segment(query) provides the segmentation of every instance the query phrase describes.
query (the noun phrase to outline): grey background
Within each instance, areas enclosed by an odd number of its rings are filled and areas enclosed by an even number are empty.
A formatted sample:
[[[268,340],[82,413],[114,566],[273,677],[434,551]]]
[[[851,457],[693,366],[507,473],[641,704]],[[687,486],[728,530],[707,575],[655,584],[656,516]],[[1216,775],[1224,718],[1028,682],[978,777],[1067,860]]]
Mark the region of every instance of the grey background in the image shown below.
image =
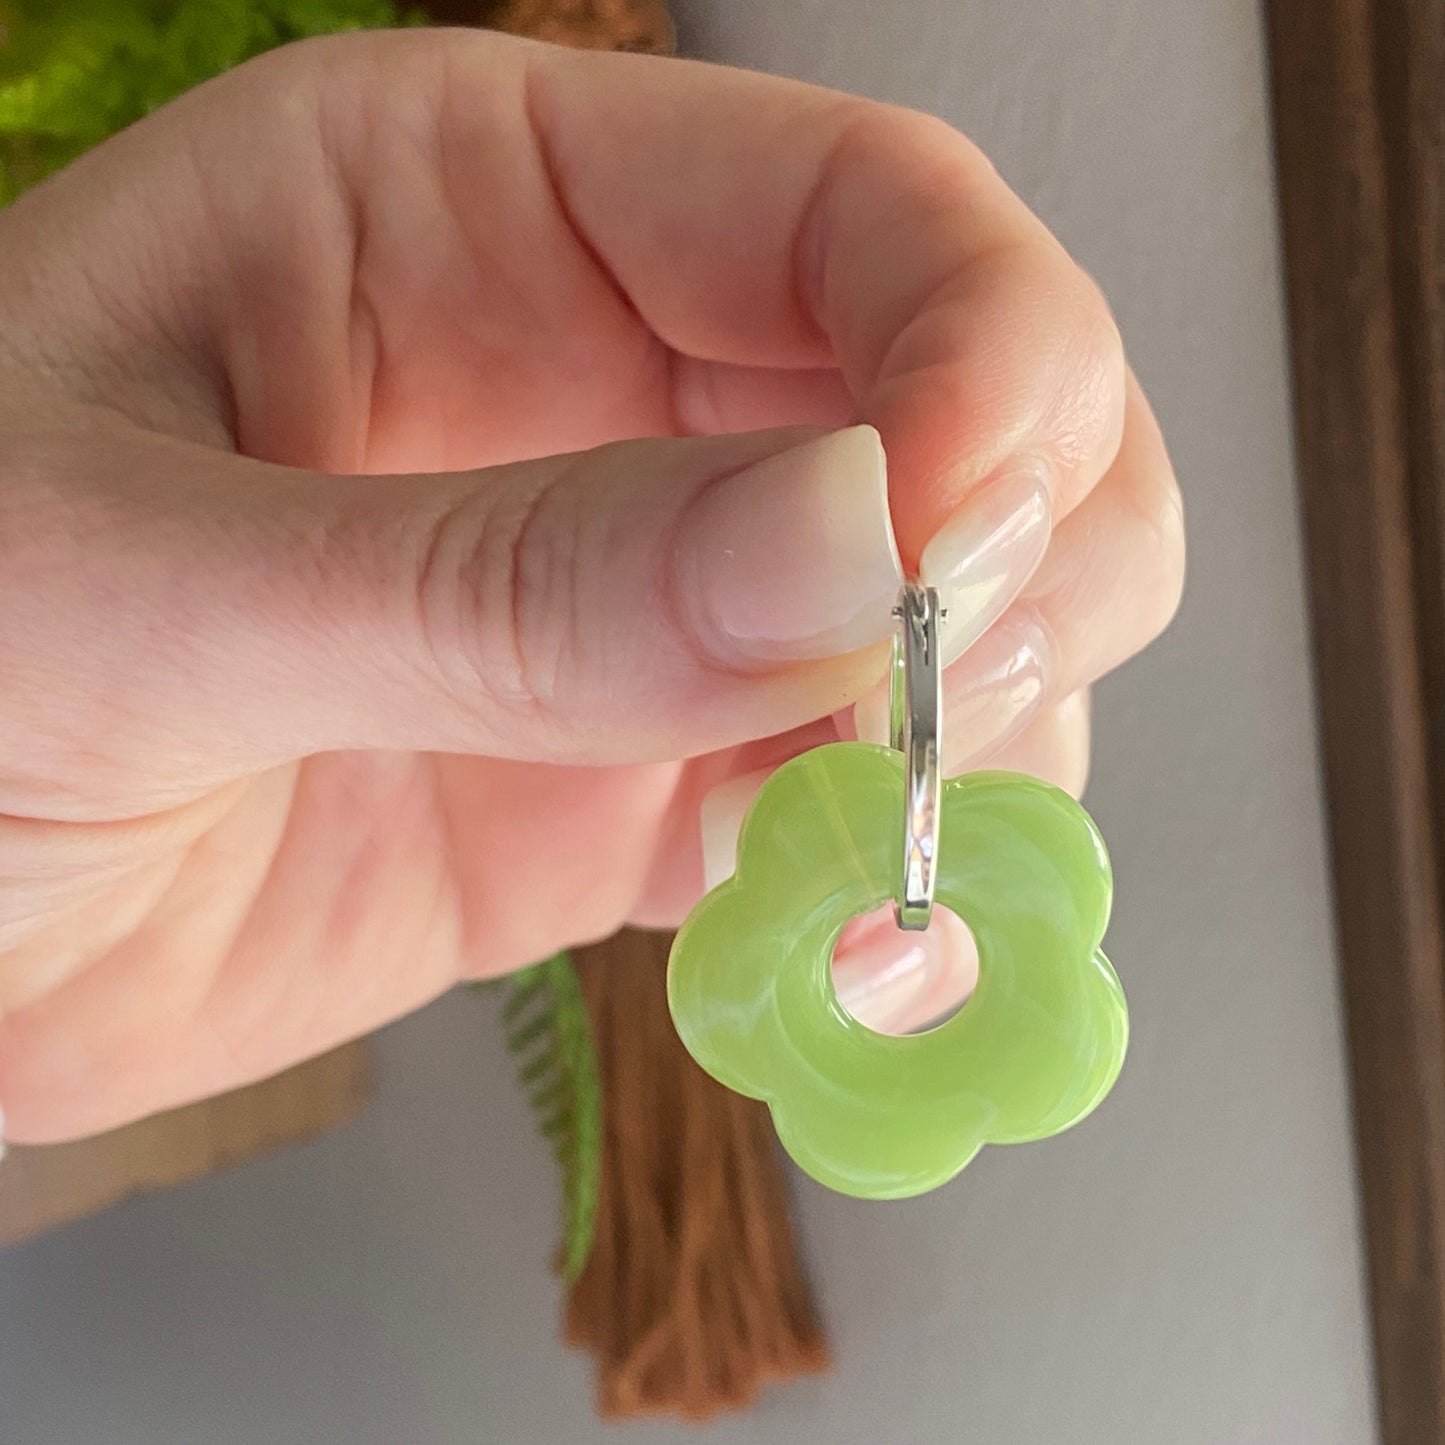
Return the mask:
[[[986,1153],[956,1186],[912,1204],[863,1206],[798,1181],[804,1238],[838,1350],[836,1375],[785,1391],[714,1433],[718,1441],[1121,1445],[1360,1445],[1374,1438],[1338,1007],[1335,997],[1290,450],[1260,16],[1240,0],[680,0],[688,49],[930,108],[968,130],[1104,284],[1169,435],[1190,505],[1194,570],[1183,615],[1168,639],[1099,693],[1097,769],[1089,798],[1116,857],[1119,905],[1109,944],[1132,1001],[1136,1043],[1117,1094],[1089,1125],[1049,1145]],[[456,995],[380,1037],[381,1102],[356,1126],[303,1149],[0,1255],[0,1441],[7,1445],[432,1445],[682,1438],[667,1426],[607,1431],[589,1417],[587,1367],[554,1344],[559,1300],[545,1267],[554,1232],[556,1184],[511,1083],[485,1001]]]

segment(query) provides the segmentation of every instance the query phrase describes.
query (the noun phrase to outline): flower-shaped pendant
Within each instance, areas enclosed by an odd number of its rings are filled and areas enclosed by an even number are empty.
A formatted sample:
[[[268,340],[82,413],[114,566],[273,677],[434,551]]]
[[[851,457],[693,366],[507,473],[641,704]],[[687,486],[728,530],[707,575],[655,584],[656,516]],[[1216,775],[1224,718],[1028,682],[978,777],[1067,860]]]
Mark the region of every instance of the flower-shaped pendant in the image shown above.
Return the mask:
[[[1098,1105],[1119,1074],[1127,1042],[1127,1011],[1118,980],[1099,947],[1109,915],[1112,881],[1103,842],[1089,816],[1069,795],[1038,780],[1004,772],[977,773],[942,782],[935,896],[968,924],[979,948],[979,982],[959,1013],[930,1031],[896,1038],[874,1032],[846,1012],[832,987],[831,954],[845,924],[891,898],[904,834],[898,806],[906,765],[901,752],[864,743],[837,743],[805,753],[780,768],[762,788],[742,828],[736,874],[706,896],[685,922],[672,949],[668,983],[672,1016],[686,1048],[709,1074],[738,1092],[766,1101],[783,1145],[805,1172],[842,1193],[871,1198],[901,1198],[933,1189],[960,1171],[984,1145],[1033,1141],[1067,1129]]]

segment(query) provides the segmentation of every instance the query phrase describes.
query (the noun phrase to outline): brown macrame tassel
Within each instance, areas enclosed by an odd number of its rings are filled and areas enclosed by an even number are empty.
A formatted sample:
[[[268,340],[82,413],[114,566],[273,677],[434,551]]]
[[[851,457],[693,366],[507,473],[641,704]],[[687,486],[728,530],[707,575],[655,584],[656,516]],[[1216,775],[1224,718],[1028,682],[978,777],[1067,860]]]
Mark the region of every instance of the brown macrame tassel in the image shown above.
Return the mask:
[[[495,0],[483,23],[519,35],[584,48],[670,53],[674,44],[674,32],[665,0]]]
[[[596,1046],[603,1098],[603,1160],[595,1241],[588,1264],[571,1292],[566,1315],[566,1339],[596,1355],[598,1410],[605,1417],[669,1415],[695,1421],[751,1403],[764,1385],[826,1368],[829,1354],[795,1249],[789,1202],[767,1110],[715,1084],[686,1054],[673,1029],[664,994],[668,936],[630,931],[575,955]]]
[[[475,25],[580,48],[613,49],[668,53],[674,48],[674,30],[665,0],[420,0],[420,7],[434,23],[446,25]]]

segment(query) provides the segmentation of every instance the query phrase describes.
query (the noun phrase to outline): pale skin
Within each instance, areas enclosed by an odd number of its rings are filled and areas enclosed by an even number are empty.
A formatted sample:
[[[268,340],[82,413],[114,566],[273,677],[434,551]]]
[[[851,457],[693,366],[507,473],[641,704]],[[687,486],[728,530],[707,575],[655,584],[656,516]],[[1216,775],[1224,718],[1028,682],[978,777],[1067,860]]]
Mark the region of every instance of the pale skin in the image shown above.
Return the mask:
[[[820,626],[765,657],[696,619],[674,551],[697,499],[754,464],[851,422],[877,428],[901,563],[913,570],[937,533],[1023,458],[1046,479],[1053,529],[1024,596],[1050,641],[1046,691],[1024,727],[980,726],[970,757],[1082,788],[1088,748],[1087,688],[1165,627],[1183,585],[1182,513],[1170,463],[1102,295],[964,137],[930,118],[785,81],[649,58],[583,55],[460,31],[314,41],[261,59],[168,106],[0,213],[0,1107],[12,1142],[69,1138],[256,1079],[415,1008],[463,978],[502,973],[630,922],[674,925],[704,885],[698,807],[715,786],[838,735],[882,672],[888,617],[823,615],[850,574],[810,551],[811,527],[778,554],[794,463],[785,458],[760,528],[782,615]],[[872,433],[853,431],[835,454],[865,467]],[[748,513],[724,561],[747,567]]]

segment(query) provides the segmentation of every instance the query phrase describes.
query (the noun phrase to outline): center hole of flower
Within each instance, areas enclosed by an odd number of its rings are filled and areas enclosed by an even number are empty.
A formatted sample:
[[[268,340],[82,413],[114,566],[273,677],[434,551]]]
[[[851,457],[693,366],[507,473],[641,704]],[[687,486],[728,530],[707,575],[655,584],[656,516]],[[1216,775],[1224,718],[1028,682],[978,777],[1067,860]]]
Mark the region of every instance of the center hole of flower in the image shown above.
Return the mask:
[[[854,918],[843,930],[835,946],[832,961],[833,982],[841,1005],[855,1020],[879,1034],[898,1036],[922,1032],[944,1023],[963,1007],[978,982],[978,953],[973,934],[956,912],[936,904],[927,931],[906,933],[896,926],[892,903]]]

